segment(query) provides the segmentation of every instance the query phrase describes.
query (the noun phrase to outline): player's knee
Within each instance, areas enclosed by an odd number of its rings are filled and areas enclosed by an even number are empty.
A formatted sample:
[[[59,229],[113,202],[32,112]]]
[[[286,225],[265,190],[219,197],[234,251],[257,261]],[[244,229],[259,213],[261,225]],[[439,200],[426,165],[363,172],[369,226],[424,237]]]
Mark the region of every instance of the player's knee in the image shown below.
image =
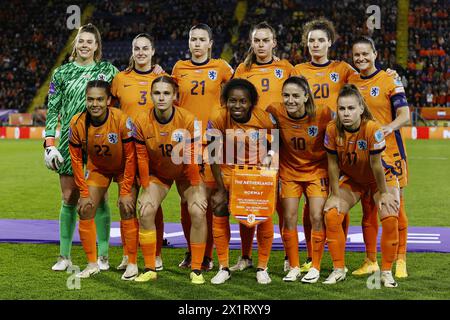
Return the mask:
[[[193,226],[198,228],[199,227],[206,223],[206,211],[203,210],[199,207],[195,205],[191,207],[190,214],[191,222]]]
[[[127,212],[124,210],[120,210],[120,214],[121,220],[129,220],[134,218],[135,216],[135,212]]]
[[[291,230],[295,229],[297,225],[297,214],[296,216],[295,212],[290,212],[286,211],[284,217],[283,226],[288,229]]]
[[[226,202],[225,204],[221,204],[217,206],[213,209],[213,215],[217,217],[227,217],[230,215],[228,209],[228,205]]]
[[[95,218],[95,211],[92,207],[88,207],[88,208],[81,209],[79,212],[79,216],[81,220],[87,220]]]
[[[367,216],[363,216],[362,222],[362,226],[363,228],[378,227],[378,218],[376,215],[373,217]]]
[[[65,204],[70,205],[77,205],[79,197],[79,190],[75,188],[76,189],[72,189],[70,188],[62,191],[62,199]]]
[[[146,216],[142,216],[139,220],[140,228],[142,228],[146,230],[154,230],[155,228],[155,224],[154,217],[152,220],[151,217]]]
[[[148,205],[143,208],[141,208],[141,220],[152,221],[154,225],[154,223],[157,212],[158,207],[155,207],[151,205]]]
[[[398,212],[388,212],[388,211],[384,209],[380,211],[380,220],[383,220],[389,217],[394,217],[398,219]]]

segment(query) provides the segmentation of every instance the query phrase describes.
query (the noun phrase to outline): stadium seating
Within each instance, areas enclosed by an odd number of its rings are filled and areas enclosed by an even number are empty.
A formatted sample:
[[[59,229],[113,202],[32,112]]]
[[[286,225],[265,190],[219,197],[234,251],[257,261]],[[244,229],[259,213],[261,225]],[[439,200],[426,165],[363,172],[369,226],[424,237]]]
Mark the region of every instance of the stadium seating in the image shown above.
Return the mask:
[[[95,0],[90,2],[96,7],[94,15],[88,20],[99,27],[104,41],[103,56],[122,70],[127,66],[131,50],[131,39],[140,32],[148,32],[155,38],[156,50],[154,61],[162,66],[169,73],[177,60],[188,58],[188,31],[191,26],[203,21],[212,27],[214,34],[213,57],[219,57],[225,44],[231,43],[231,33],[237,29],[238,40],[232,44],[232,58],[230,63],[234,68],[241,62],[248,49],[248,32],[253,24],[266,20],[276,29],[278,41],[277,56],[288,59],[294,64],[307,61],[307,54],[300,42],[303,24],[316,17],[325,16],[336,24],[338,38],[330,53],[331,59],[341,59],[351,63],[350,48],[352,39],[359,34],[369,34],[374,38],[379,52],[379,66],[383,68],[392,67],[402,75],[410,105],[414,107],[450,107],[449,31],[448,24],[449,9],[445,0],[410,0],[409,22],[409,56],[406,70],[397,64],[395,59],[397,18],[396,3],[387,0],[371,1],[347,0],[343,1],[285,0],[274,1],[264,0],[247,1],[248,6],[246,15],[238,29],[233,15],[238,0],[172,0],[164,2]],[[0,109],[13,109],[24,112],[49,73],[58,55],[65,44],[71,31],[65,25],[66,9],[71,3],[67,0],[49,3],[44,7],[36,1],[26,2],[16,0],[0,2],[1,33],[0,42],[2,49],[0,53]],[[380,5],[382,21],[381,29],[368,32],[366,25],[367,17],[366,8],[372,4]],[[83,9],[88,2],[84,0],[77,3]],[[29,27],[23,28],[24,22]]]
[[[0,45],[1,49],[0,54],[0,109],[16,109],[20,112],[24,112],[33,98],[36,92],[49,73],[59,53],[64,46],[71,31],[66,26],[66,8],[73,3],[66,0],[54,2],[22,1],[0,1]],[[77,1],[80,6],[88,1]]]

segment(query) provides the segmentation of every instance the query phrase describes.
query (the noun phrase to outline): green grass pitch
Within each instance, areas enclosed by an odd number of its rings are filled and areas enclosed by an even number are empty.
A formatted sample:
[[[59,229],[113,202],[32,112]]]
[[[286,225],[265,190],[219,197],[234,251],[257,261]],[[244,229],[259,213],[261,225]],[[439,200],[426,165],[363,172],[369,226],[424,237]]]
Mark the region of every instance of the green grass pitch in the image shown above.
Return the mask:
[[[272,283],[266,286],[256,284],[255,269],[233,273],[231,280],[224,285],[214,286],[209,283],[216,270],[205,275],[207,283],[202,286],[191,285],[188,278],[189,272],[176,267],[184,253],[183,249],[163,249],[164,270],[159,273],[157,281],[143,284],[125,282],[120,280],[121,273],[114,270],[102,273],[90,279],[82,280],[80,289],[70,290],[66,284],[71,282],[71,274],[54,272],[50,270],[59,251],[57,245],[17,244],[0,244],[0,299],[193,299],[386,299],[449,299],[450,255],[431,253],[408,253],[408,269],[411,277],[400,281],[397,289],[367,289],[365,277],[360,278],[349,275],[346,281],[330,287],[322,284],[306,285],[299,283],[284,283],[282,270],[283,252],[273,250],[269,264]],[[1,170],[0,189],[0,219],[57,219],[61,201],[57,175],[44,168],[42,141],[30,140],[2,140],[0,144],[0,166]],[[450,218],[447,213],[450,206],[450,141],[407,141],[410,183],[405,192],[406,206],[410,226],[450,226]],[[173,189],[163,205],[166,222],[179,222],[179,198]],[[346,253],[347,265],[351,271],[358,266],[364,257],[364,253]],[[114,222],[120,218],[115,204],[117,199],[117,187],[113,183],[109,193]],[[80,245],[73,248],[73,262],[82,268],[85,264],[85,257]],[[110,250],[111,265],[116,266],[121,258],[121,248],[113,246]],[[332,266],[329,255],[326,250],[322,265],[322,276],[328,275]],[[351,212],[351,225],[359,225],[361,217],[361,211],[359,206]],[[239,251],[231,250],[231,263],[237,259]],[[305,252],[300,252],[301,261],[305,258]],[[143,265],[141,256],[138,264]]]

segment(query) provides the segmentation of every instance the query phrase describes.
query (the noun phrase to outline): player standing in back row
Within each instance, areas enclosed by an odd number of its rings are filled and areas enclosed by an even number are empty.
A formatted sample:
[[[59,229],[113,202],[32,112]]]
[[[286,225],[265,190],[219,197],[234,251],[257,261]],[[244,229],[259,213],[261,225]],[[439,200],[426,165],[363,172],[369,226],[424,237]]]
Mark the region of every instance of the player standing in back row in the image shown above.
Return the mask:
[[[211,56],[213,41],[212,30],[208,25],[202,23],[191,27],[189,34],[189,48],[191,55],[190,60],[181,60],[176,63],[171,74],[177,82],[179,89],[179,106],[189,111],[197,118],[202,129],[201,133],[203,138],[209,118],[213,111],[220,108],[220,92],[223,84],[229,80],[233,74],[233,70],[229,64],[223,59],[213,59]],[[191,263],[190,236],[190,231],[191,225],[190,216],[188,212],[187,203],[181,203],[181,221],[186,240],[188,245],[185,257],[179,265],[182,268],[189,268]],[[208,235],[202,269],[209,271],[213,268],[213,262],[212,258],[213,248],[212,225],[212,212],[210,204],[207,209]],[[217,187],[209,165],[202,164],[202,168],[201,172],[203,180],[207,189],[208,199],[210,199],[211,192]],[[206,140],[203,139],[203,150],[206,146]]]
[[[293,70],[293,66],[285,59],[275,61],[274,51],[277,45],[276,34],[274,28],[264,21],[252,27],[249,34],[250,46],[249,51],[243,63],[238,66],[233,78],[242,78],[247,80],[254,85],[258,93],[258,102],[256,106],[264,110],[271,104],[282,104],[282,99],[281,92],[284,81],[289,78]],[[242,254],[237,263],[229,269],[232,271],[243,270],[252,267],[252,245],[255,232],[255,227],[250,228],[240,223],[240,233],[242,241]],[[277,210],[279,218],[280,233],[283,225],[283,218],[280,201],[277,201]],[[289,271],[287,256],[285,258],[284,270]]]
[[[161,75],[160,71],[162,68],[158,65],[152,65],[152,58],[155,52],[154,41],[150,35],[142,33],[136,36],[132,42],[132,54],[130,58],[129,66],[115,76],[112,82],[111,92],[114,100],[118,100],[120,109],[128,115],[129,115],[133,122],[140,112],[149,110],[153,105],[150,91],[150,87],[154,79]],[[163,244],[163,240],[164,226],[162,209],[159,207],[156,217],[157,242],[156,257],[156,270],[159,271],[163,270],[163,264],[161,256],[161,248]],[[121,262],[117,268],[119,270],[126,270],[129,258],[123,230],[123,222],[121,222],[121,235],[123,247],[123,257]],[[132,193],[136,198],[139,193],[139,179],[136,179],[133,188],[136,192]],[[136,264],[136,262],[131,261],[132,264]],[[135,204],[137,200],[135,197]]]
[[[73,234],[75,229],[77,213],[76,207],[79,197],[79,192],[74,180],[69,151],[69,144],[68,137],[70,122],[74,115],[85,110],[86,85],[89,80],[102,80],[110,82],[118,71],[113,65],[105,61],[101,61],[102,55],[102,45],[100,33],[94,25],[88,24],[80,28],[75,39],[70,62],[57,68],[53,74],[48,94],[48,109],[45,133],[45,163],[48,168],[58,173],[59,177],[62,195],[62,201],[59,219],[60,223],[60,257],[51,270],[64,271],[72,264],[70,257]],[[98,239],[99,253],[98,263],[101,270],[109,270],[108,253],[111,217],[108,203],[103,199],[98,206],[95,218]],[[61,125],[59,146],[55,146],[56,129],[58,124],[58,117]]]
[[[385,71],[377,69],[375,63],[377,53],[373,39],[362,37],[354,42],[352,49],[353,60],[355,65],[360,71],[360,75],[353,75],[348,81],[357,86],[375,119],[382,125],[382,130],[386,138],[386,153],[394,159],[394,164],[400,186],[400,207],[398,219],[399,235],[399,242],[395,276],[399,278],[404,278],[408,276],[406,266],[406,250],[408,222],[404,206],[403,189],[407,184],[407,176],[406,148],[400,129],[410,121],[409,108],[402,82],[389,76]],[[365,275],[380,270],[377,261],[377,247],[378,221],[376,215],[365,209],[362,222],[362,227],[366,249],[366,258],[362,266],[353,272],[354,275]],[[372,208],[373,212],[377,208],[373,204],[366,209]]]

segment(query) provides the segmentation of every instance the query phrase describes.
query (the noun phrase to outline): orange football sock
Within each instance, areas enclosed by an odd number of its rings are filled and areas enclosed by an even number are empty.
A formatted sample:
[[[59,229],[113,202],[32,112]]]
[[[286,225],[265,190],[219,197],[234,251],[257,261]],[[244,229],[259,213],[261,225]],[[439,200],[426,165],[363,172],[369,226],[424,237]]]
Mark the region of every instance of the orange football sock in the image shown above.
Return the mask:
[[[405,209],[404,204],[404,199],[401,195],[400,200],[400,207],[398,219],[399,237],[398,253],[399,257],[398,256],[399,259],[401,254],[401,258],[405,259],[406,257],[407,248],[408,224],[408,220]]]
[[[121,219],[120,226],[120,231],[121,239],[123,250],[123,256],[128,256],[127,248],[126,247],[126,241],[123,228],[122,220]]]
[[[278,216],[279,225],[279,229],[281,237],[282,237],[283,228],[284,220],[283,211],[281,203],[281,199],[278,199],[276,205],[276,209]],[[286,254],[287,256],[287,253]]]
[[[191,242],[191,270],[201,270],[201,266],[205,252],[206,243],[195,243]]]
[[[262,223],[257,226],[257,232],[258,254],[258,268],[263,268],[263,269],[267,268],[268,261],[270,256],[274,234],[273,221],[271,217],[268,220]]]
[[[348,214],[347,213],[344,217],[344,218],[342,226],[344,231],[344,236],[346,240],[347,238],[348,232],[350,224],[350,218]]]
[[[394,216],[389,216],[381,220],[382,226],[381,244],[382,266],[381,271],[390,271],[392,267],[393,262],[396,260],[397,256],[398,244],[399,240],[398,225],[398,217]]]
[[[253,257],[252,256],[252,246],[256,228],[254,227],[248,227],[243,224],[240,223],[239,226],[241,239],[242,255],[242,256],[246,256],[249,258]]]
[[[91,219],[83,220],[80,219],[79,224],[79,233],[83,248],[85,252],[87,257],[88,263],[96,263],[97,261],[96,233],[95,219]]]
[[[297,230],[291,230],[284,228],[282,233],[282,237],[284,245],[285,250],[286,250],[289,261],[290,266],[293,267],[299,267],[299,251],[298,246],[299,242],[298,238],[298,234]]]
[[[312,266],[318,270],[320,270],[320,267],[323,254],[324,250],[325,238],[326,240],[325,232],[324,230],[316,231],[312,230],[311,238],[312,246]]]
[[[142,252],[144,259],[145,268],[151,269],[152,270],[156,270],[155,266],[156,262],[155,263],[156,251],[156,230],[147,230],[139,229],[139,240]]]
[[[213,236],[217,254],[218,256],[219,264],[223,267],[229,267],[229,251],[230,231],[229,216],[221,217],[213,216]]]
[[[362,226],[363,236],[366,249],[366,256],[372,261],[377,261],[377,249],[378,223],[378,211],[376,205],[373,200],[370,196],[365,196],[361,198],[362,212],[363,210]]]
[[[125,241],[125,245],[127,252],[129,262],[133,264],[137,264],[137,250],[139,238],[139,224],[137,218],[126,220],[121,220],[120,223],[123,230],[124,237]]]
[[[212,209],[210,205],[208,205],[206,213],[208,233],[207,234],[207,240],[204,255],[212,259],[213,255],[213,248],[214,244],[212,230],[212,225],[213,213]]]
[[[344,219],[344,213],[338,213],[337,208],[333,208],[327,212],[325,216],[326,228],[326,235],[328,246],[333,262],[334,268],[344,268],[345,264],[344,258],[345,256],[345,237],[344,232],[342,227],[342,223]]]
[[[160,256],[161,254],[161,249],[163,245],[164,233],[164,228],[163,213],[162,208],[160,205],[157,212],[155,217],[156,235],[156,256]]]
[[[188,206],[187,202],[183,203],[180,203],[181,213],[181,223],[184,235],[187,242],[187,251],[191,252],[190,251],[190,234],[191,224],[190,215],[188,210]]]
[[[312,257],[312,253],[311,236],[312,227],[310,219],[309,209],[309,205],[305,202],[304,206],[303,207],[303,219],[302,217],[303,222],[303,226],[307,251],[307,257],[310,258]]]

